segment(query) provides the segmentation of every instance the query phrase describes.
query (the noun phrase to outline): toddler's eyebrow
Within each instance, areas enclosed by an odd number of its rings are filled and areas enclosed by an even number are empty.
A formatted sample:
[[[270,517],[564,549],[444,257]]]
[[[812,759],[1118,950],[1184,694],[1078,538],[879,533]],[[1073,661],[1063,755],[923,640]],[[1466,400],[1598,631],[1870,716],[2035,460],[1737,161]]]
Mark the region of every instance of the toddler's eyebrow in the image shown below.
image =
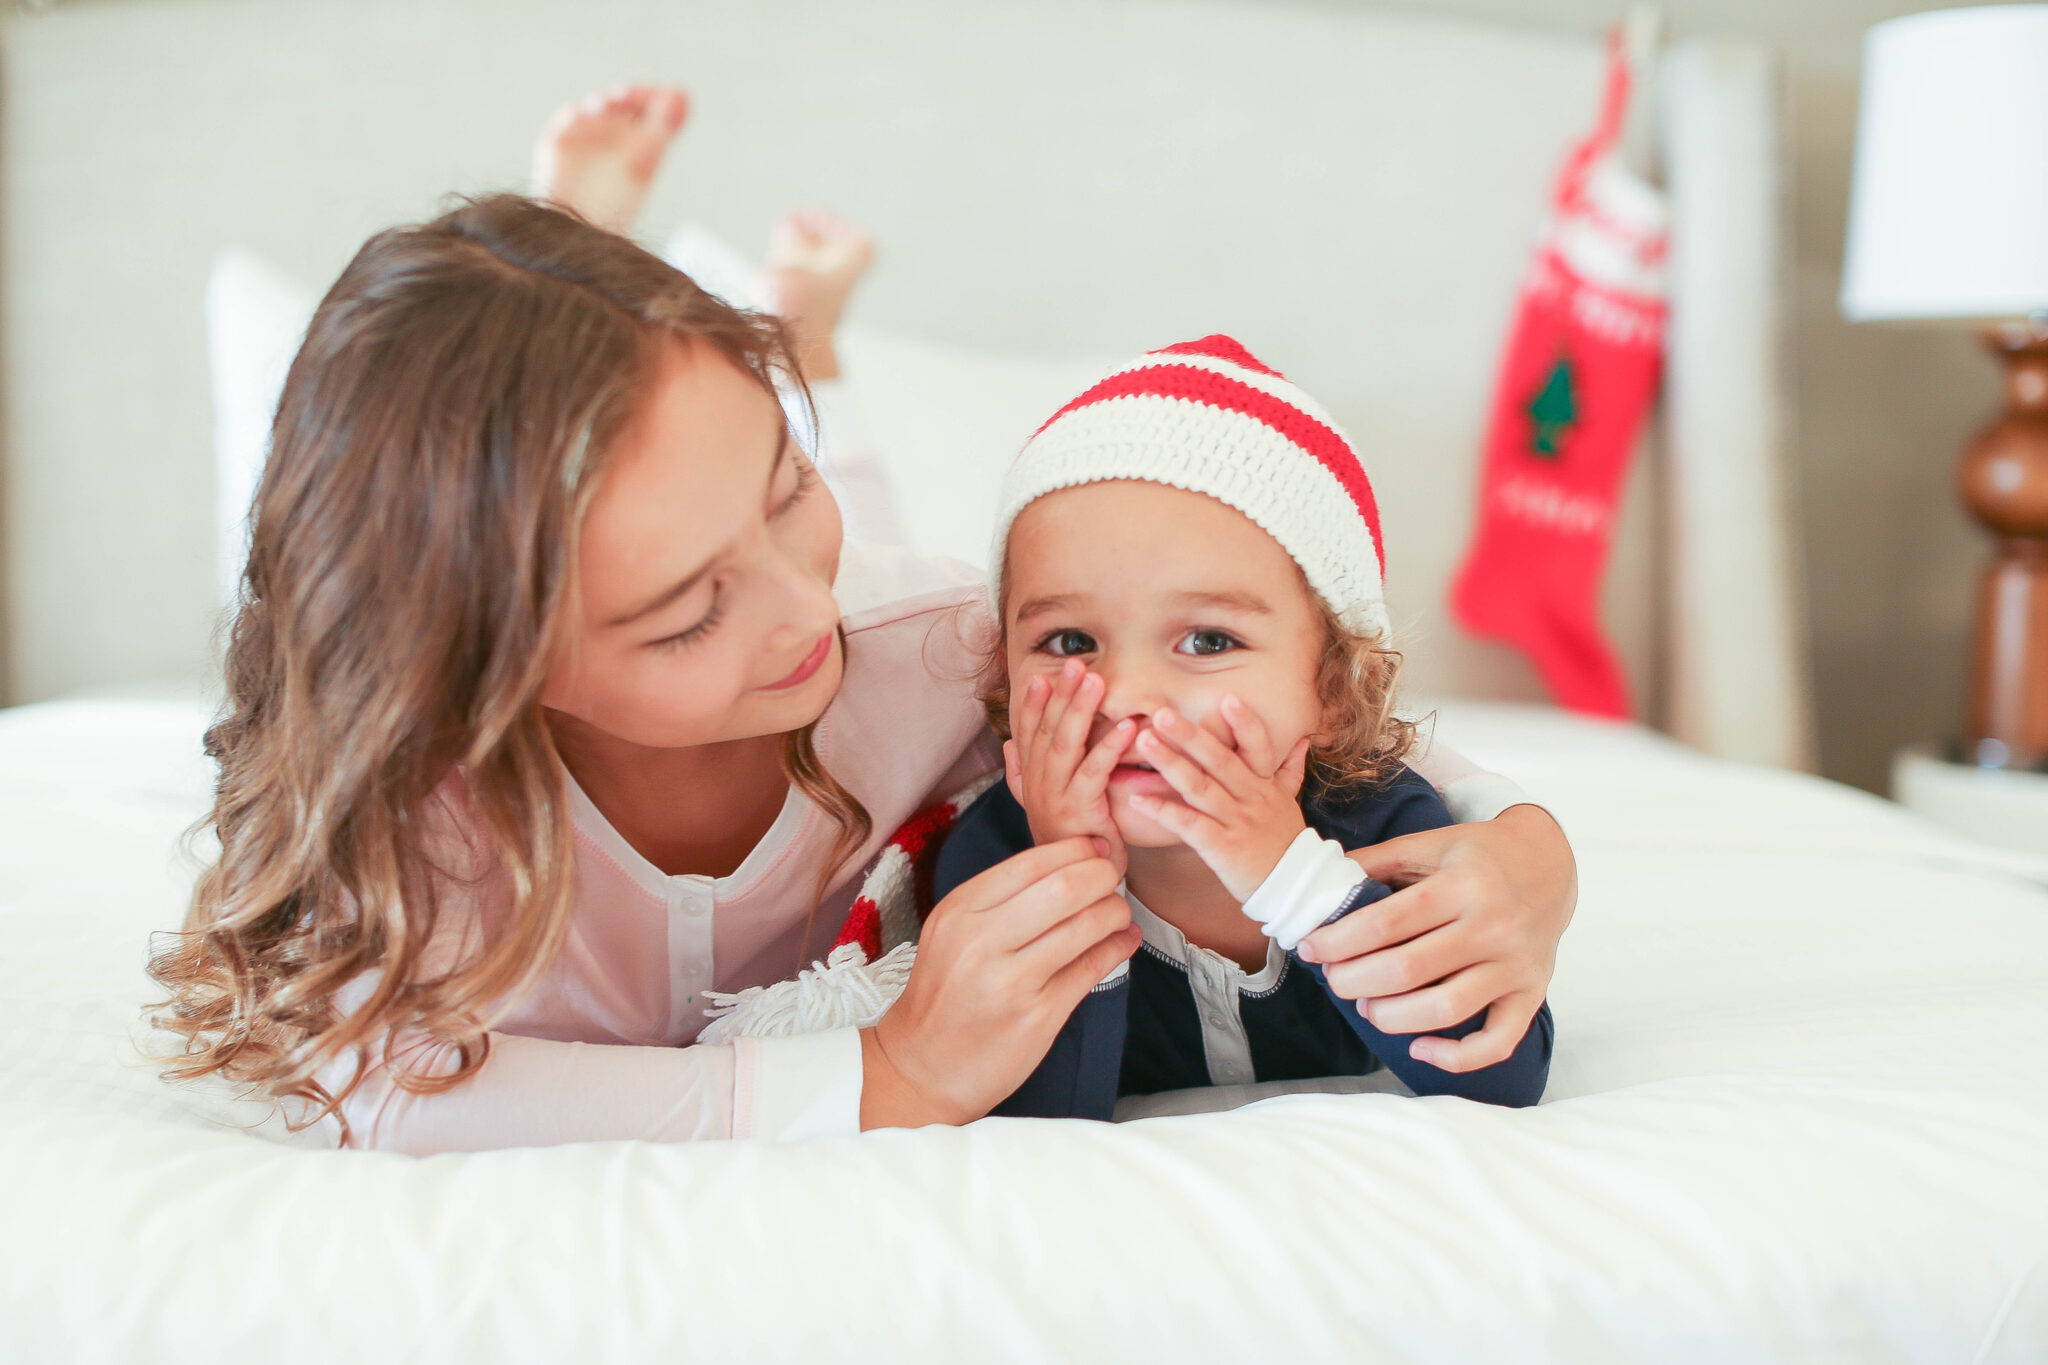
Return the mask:
[[[1078,598],[1075,594],[1061,594],[1038,597],[1028,600],[1018,609],[1017,620],[1021,622],[1038,615],[1069,610],[1077,604]]]
[[[1173,599],[1177,604],[1192,606],[1207,606],[1239,610],[1247,613],[1267,615],[1272,614],[1272,608],[1265,600],[1251,593],[1233,590],[1213,590],[1209,591],[1185,591],[1174,594]]]

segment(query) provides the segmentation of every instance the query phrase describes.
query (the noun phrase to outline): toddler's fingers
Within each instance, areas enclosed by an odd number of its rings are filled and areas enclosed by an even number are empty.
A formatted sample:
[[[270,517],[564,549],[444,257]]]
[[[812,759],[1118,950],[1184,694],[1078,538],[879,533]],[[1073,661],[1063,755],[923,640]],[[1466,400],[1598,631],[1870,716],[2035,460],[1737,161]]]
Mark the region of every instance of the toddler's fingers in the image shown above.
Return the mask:
[[[1104,693],[1106,685],[1100,675],[1091,672],[1085,674],[1077,683],[1052,738],[1049,754],[1062,771],[1070,773],[1083,760],[1087,746],[1087,736]]]
[[[1170,708],[1162,708],[1154,717],[1154,729],[1185,755],[1232,797],[1242,799],[1247,795],[1246,786],[1253,773],[1242,758],[1204,728]]]
[[[1039,764],[1045,761],[1085,670],[1079,662],[1070,659],[1062,665],[1057,677],[1048,680],[1049,689],[1040,721],[1040,728],[1029,760]]]
[[[1013,699],[1011,722],[1012,735],[1019,748],[1019,762],[1028,763],[1036,748],[1036,739],[1043,722],[1043,716],[1049,692],[1049,683],[1043,676],[1035,676],[1028,680],[1021,692]]]
[[[1105,785],[1109,776],[1130,746],[1136,734],[1136,725],[1126,718],[1118,722],[1089,752],[1075,771],[1074,780],[1076,784],[1085,783],[1091,790]]]
[[[1262,779],[1273,777],[1276,769],[1270,736],[1262,720],[1236,695],[1228,695],[1223,698],[1219,710],[1243,763],[1258,777]]]
[[[1207,815],[1219,817],[1227,812],[1232,803],[1231,795],[1226,788],[1183,753],[1169,744],[1154,730],[1139,735],[1135,743],[1136,752],[1159,773],[1188,805]]]
[[[1129,799],[1135,809],[1200,853],[1210,845],[1212,836],[1220,831],[1220,823],[1213,818],[1187,805],[1144,794],[1133,794]]]
[[[1311,745],[1307,736],[1298,741],[1275,773],[1275,778],[1283,784],[1283,788],[1290,797],[1298,795],[1305,779],[1307,760]]]
[[[1461,1038],[1423,1037],[1411,1041],[1410,1052],[1414,1059],[1450,1072],[1470,1072],[1506,1061],[1525,1037],[1542,1002],[1539,992],[1522,992],[1504,997],[1488,1005],[1486,1022],[1482,1028]]]
[[[1025,787],[1018,757],[1016,740],[1008,740],[1003,743],[1004,769],[1006,784],[1012,796],[1022,805],[1026,803]]]

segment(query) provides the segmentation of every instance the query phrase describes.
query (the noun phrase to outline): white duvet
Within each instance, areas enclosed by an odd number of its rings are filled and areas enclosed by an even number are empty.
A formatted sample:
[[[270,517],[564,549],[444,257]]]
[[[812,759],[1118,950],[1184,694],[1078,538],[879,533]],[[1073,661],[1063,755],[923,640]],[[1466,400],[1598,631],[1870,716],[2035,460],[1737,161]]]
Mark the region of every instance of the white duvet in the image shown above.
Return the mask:
[[[1132,1361],[2030,1361],[2048,1359],[2048,897],[2018,864],[1940,835],[1884,802],[1809,779],[1711,763],[1640,732],[1505,708],[1458,708],[1444,728],[1471,755],[1521,779],[1565,820],[1581,858],[1583,897],[1554,981],[1559,1043],[1548,1102],[1527,1112],[1381,1094],[1285,1097],[1228,1113],[1104,1125],[1013,1121],[804,1144],[598,1145],[429,1159],[313,1150],[222,1127],[235,1107],[170,1091],[134,1058],[146,931],[177,922],[193,867],[175,844],[205,803],[197,707],[103,701],[0,712],[0,1341],[0,1361],[649,1360]]]

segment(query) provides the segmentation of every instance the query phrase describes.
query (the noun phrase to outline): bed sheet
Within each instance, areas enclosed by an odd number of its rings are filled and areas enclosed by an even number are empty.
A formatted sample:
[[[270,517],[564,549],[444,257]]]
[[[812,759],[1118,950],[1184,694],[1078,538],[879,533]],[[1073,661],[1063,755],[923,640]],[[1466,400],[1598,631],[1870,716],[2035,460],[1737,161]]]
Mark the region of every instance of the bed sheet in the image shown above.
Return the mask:
[[[2037,1360],[2048,1351],[2048,894],[2008,859],[1941,834],[1886,803],[1817,780],[1708,761],[1642,731],[1510,707],[1446,707],[1440,728],[1471,756],[1518,777],[1566,823],[1581,857],[1582,900],[1553,988],[1561,1036],[1549,1099],[1527,1112],[1379,1094],[1287,1097],[1230,1112],[1106,1125],[1013,1121],[798,1144],[602,1144],[427,1159],[321,1151],[234,1130],[261,1107],[162,1086],[134,1051],[146,932],[177,921],[199,851],[178,847],[205,802],[195,703],[71,702],[0,713],[0,1155],[12,1189],[0,1219],[0,1358],[25,1360],[690,1359],[1093,1360]]]

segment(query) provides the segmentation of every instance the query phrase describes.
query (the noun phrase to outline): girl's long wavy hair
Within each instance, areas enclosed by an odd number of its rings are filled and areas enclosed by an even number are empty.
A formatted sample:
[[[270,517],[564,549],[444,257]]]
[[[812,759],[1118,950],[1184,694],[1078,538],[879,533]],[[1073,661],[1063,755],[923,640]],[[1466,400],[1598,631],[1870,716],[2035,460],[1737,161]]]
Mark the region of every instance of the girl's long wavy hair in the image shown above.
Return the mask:
[[[613,441],[630,418],[668,337],[713,348],[768,389],[797,375],[778,322],[731,308],[650,253],[571,214],[515,195],[468,201],[430,223],[385,231],[365,243],[320,304],[286,379],[252,516],[250,552],[225,656],[227,705],[205,740],[220,769],[211,825],[220,857],[200,878],[184,931],[159,942],[150,970],[169,995],[155,1018],[183,1043],[166,1070],[172,1080],[216,1074],[291,1101],[294,1127],[336,1115],[355,1081],[330,1094],[315,1073],[352,1053],[358,1078],[378,1045],[398,1084],[419,1091],[447,1089],[484,1062],[489,1023],[536,980],[564,940],[571,910],[571,829],[561,765],[536,698],[564,634],[579,524]],[[447,879],[472,874],[433,796],[454,770],[463,772],[472,819],[513,896],[510,915],[452,963],[426,957]],[[819,764],[809,727],[784,740],[788,777],[841,825],[841,858],[867,834],[868,814]],[[393,1063],[399,1037],[441,1044],[431,1076]],[[374,970],[377,982],[363,1005],[343,1015],[335,993]]]

